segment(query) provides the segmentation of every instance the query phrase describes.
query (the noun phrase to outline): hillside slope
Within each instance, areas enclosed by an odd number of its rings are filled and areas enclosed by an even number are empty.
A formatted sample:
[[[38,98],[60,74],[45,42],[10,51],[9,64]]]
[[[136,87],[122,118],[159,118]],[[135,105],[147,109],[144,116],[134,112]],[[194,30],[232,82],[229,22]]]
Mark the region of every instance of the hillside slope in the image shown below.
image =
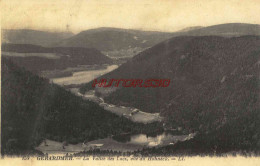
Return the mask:
[[[1,68],[2,66],[1,95],[1,149],[2,154],[20,154],[25,155],[33,150],[33,147],[37,146],[43,139],[49,139],[59,141],[67,141],[70,143],[77,143],[92,140],[122,133],[148,132],[153,130],[157,124],[150,124],[150,126],[146,126],[142,124],[135,124],[127,119],[115,115],[104,110],[96,104],[88,101],[85,101],[81,98],[74,95],[60,87],[54,84],[49,84],[48,80],[40,78],[18,67],[6,58],[2,58]]]
[[[206,36],[202,37],[176,37],[161,43],[143,52],[136,56],[130,61],[122,65],[117,69],[105,75],[101,78],[126,79],[149,79],[153,78],[164,79],[171,79],[170,86],[165,88],[121,88],[104,98],[109,103],[127,106],[132,106],[148,112],[159,112],[164,116],[171,127],[183,126],[188,129],[198,129],[209,130],[220,126],[238,115],[242,115],[253,109],[259,108],[259,78],[260,44],[260,37],[250,36],[227,38],[212,36]],[[87,91],[89,84],[81,88],[81,92]]]

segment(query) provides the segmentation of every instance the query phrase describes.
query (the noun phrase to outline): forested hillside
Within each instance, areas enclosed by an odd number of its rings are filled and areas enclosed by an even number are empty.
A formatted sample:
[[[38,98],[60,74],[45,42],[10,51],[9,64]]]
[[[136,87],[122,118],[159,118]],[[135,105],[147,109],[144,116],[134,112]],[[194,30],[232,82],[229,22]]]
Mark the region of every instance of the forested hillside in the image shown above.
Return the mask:
[[[207,131],[221,126],[227,122],[254,109],[259,109],[259,72],[260,38],[255,36],[245,36],[241,37],[227,38],[212,36],[205,36],[203,37],[176,37],[155,46],[141,53],[128,62],[122,65],[114,71],[101,77],[103,78],[126,79],[148,79],[152,78],[165,79],[171,79],[170,87],[164,88],[120,88],[106,97],[105,100],[110,103],[128,106],[132,106],[148,112],[160,112],[162,116],[166,117],[168,124],[173,127],[182,126],[187,129],[199,129]],[[81,93],[88,89],[89,85],[81,88]]]
[[[19,68],[9,60],[5,58],[2,58],[2,77],[1,112],[2,110],[1,121],[1,146],[3,154],[23,154],[28,153],[44,139],[49,139],[59,141],[67,141],[70,143],[75,143],[92,140],[122,133],[148,132],[158,128],[158,124],[142,125],[144,124],[135,124],[125,118],[117,116],[104,110],[96,104],[82,99],[76,96],[56,85],[48,83],[48,80],[40,78],[23,69]]]
[[[247,156],[254,155],[260,155],[260,109],[253,109],[244,114],[243,114],[237,118],[230,121],[221,127],[210,131],[206,133],[198,132],[194,139],[182,142],[179,142],[174,145],[164,147],[155,149],[146,149],[135,154],[148,155],[157,155],[161,156],[168,155],[204,155],[243,155]]]

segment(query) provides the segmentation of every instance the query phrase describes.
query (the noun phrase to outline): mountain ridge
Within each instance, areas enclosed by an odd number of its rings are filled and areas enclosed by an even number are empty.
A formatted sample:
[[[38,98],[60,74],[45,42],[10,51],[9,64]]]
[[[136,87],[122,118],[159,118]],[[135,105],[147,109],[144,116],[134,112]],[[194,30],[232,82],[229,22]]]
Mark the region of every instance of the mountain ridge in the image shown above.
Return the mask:
[[[30,42],[23,42],[24,38],[28,37],[29,39],[33,37],[27,34],[20,34],[20,39],[17,37],[17,41],[13,41],[13,43],[28,44],[36,44],[44,46],[53,47],[79,47],[94,48],[100,50],[104,54],[114,58],[126,57],[130,58],[143,51],[165,40],[169,39],[173,37],[182,36],[219,36],[230,37],[250,35],[260,35],[260,25],[256,24],[238,23],[227,23],[225,24],[221,24],[204,27],[197,26],[193,27],[188,27],[178,31],[172,32],[150,31],[130,29],[125,29],[109,27],[103,27],[92,29],[82,31],[74,35],[70,34],[65,37],[60,37],[56,35],[39,35],[43,36]],[[40,39],[44,37],[50,38],[50,39],[46,39],[42,40],[46,43],[43,45]],[[46,44],[51,39],[53,42]]]

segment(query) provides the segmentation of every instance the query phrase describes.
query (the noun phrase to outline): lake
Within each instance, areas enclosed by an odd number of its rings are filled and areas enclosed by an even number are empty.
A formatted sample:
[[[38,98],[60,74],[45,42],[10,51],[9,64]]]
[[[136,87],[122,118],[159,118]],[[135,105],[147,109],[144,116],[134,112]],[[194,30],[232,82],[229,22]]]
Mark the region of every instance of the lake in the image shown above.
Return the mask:
[[[63,153],[77,153],[81,152],[85,150],[86,151],[91,149],[92,145],[100,145],[99,149],[102,150],[108,150],[124,152],[131,152],[143,149],[143,148],[152,147],[160,147],[170,145],[172,145],[179,141],[183,141],[191,139],[195,136],[195,133],[193,133],[185,135],[176,135],[169,133],[165,131],[165,132],[151,136],[144,134],[124,134],[96,140],[90,141],[83,145],[83,143],[79,143],[74,145],[70,144],[63,149],[62,145],[64,145],[60,142],[50,140],[46,140],[47,146],[46,146],[43,141],[39,146],[34,149],[36,149],[44,153],[50,153],[48,154],[58,153],[62,154]]]
[[[83,71],[73,72],[72,76],[57,78],[55,78],[51,79],[52,82],[57,84],[60,85],[76,85],[80,84],[87,83],[98,77],[103,75],[116,69],[117,67],[118,69],[118,65],[110,65],[105,68],[107,69],[103,69],[93,70]]]
[[[111,138],[119,142],[126,143],[141,145],[147,147],[163,146],[173,144],[177,142],[178,141],[183,141],[189,138],[189,139],[194,136],[192,134],[188,135],[175,135],[165,131],[164,133],[152,135],[142,134],[137,134],[131,135],[127,134],[123,135],[114,136]]]

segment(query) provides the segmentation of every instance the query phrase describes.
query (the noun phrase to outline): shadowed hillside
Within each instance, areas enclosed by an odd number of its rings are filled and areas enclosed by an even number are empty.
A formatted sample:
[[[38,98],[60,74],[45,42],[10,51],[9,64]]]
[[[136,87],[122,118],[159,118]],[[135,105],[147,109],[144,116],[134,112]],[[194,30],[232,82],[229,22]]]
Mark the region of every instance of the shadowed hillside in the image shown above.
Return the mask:
[[[237,116],[245,114],[252,109],[259,109],[259,73],[260,37],[250,36],[228,38],[209,36],[204,37],[176,37],[161,43],[143,52],[136,56],[130,61],[124,64],[114,71],[101,77],[103,78],[126,79],[144,79],[156,78],[161,79],[165,78],[171,80],[170,86],[166,88],[120,88],[106,97],[105,100],[110,103],[127,106],[132,106],[148,112],[160,112],[162,116],[166,117],[166,121],[172,127],[182,126],[188,130],[199,129],[207,131],[219,127]],[[89,84],[81,88],[81,92],[87,91]]]
[[[221,155],[219,156],[228,155],[243,155],[248,156],[255,155],[260,156],[260,125],[259,121],[260,117],[260,113],[259,109],[253,109],[244,114],[237,118],[228,122],[221,127],[213,130],[207,133],[197,133],[197,136],[194,137],[194,139],[182,142],[179,142],[174,145],[164,147],[155,149],[146,149],[140,152],[136,152],[136,154],[140,154],[145,156],[156,155],[162,156],[175,155],[211,155]]]

